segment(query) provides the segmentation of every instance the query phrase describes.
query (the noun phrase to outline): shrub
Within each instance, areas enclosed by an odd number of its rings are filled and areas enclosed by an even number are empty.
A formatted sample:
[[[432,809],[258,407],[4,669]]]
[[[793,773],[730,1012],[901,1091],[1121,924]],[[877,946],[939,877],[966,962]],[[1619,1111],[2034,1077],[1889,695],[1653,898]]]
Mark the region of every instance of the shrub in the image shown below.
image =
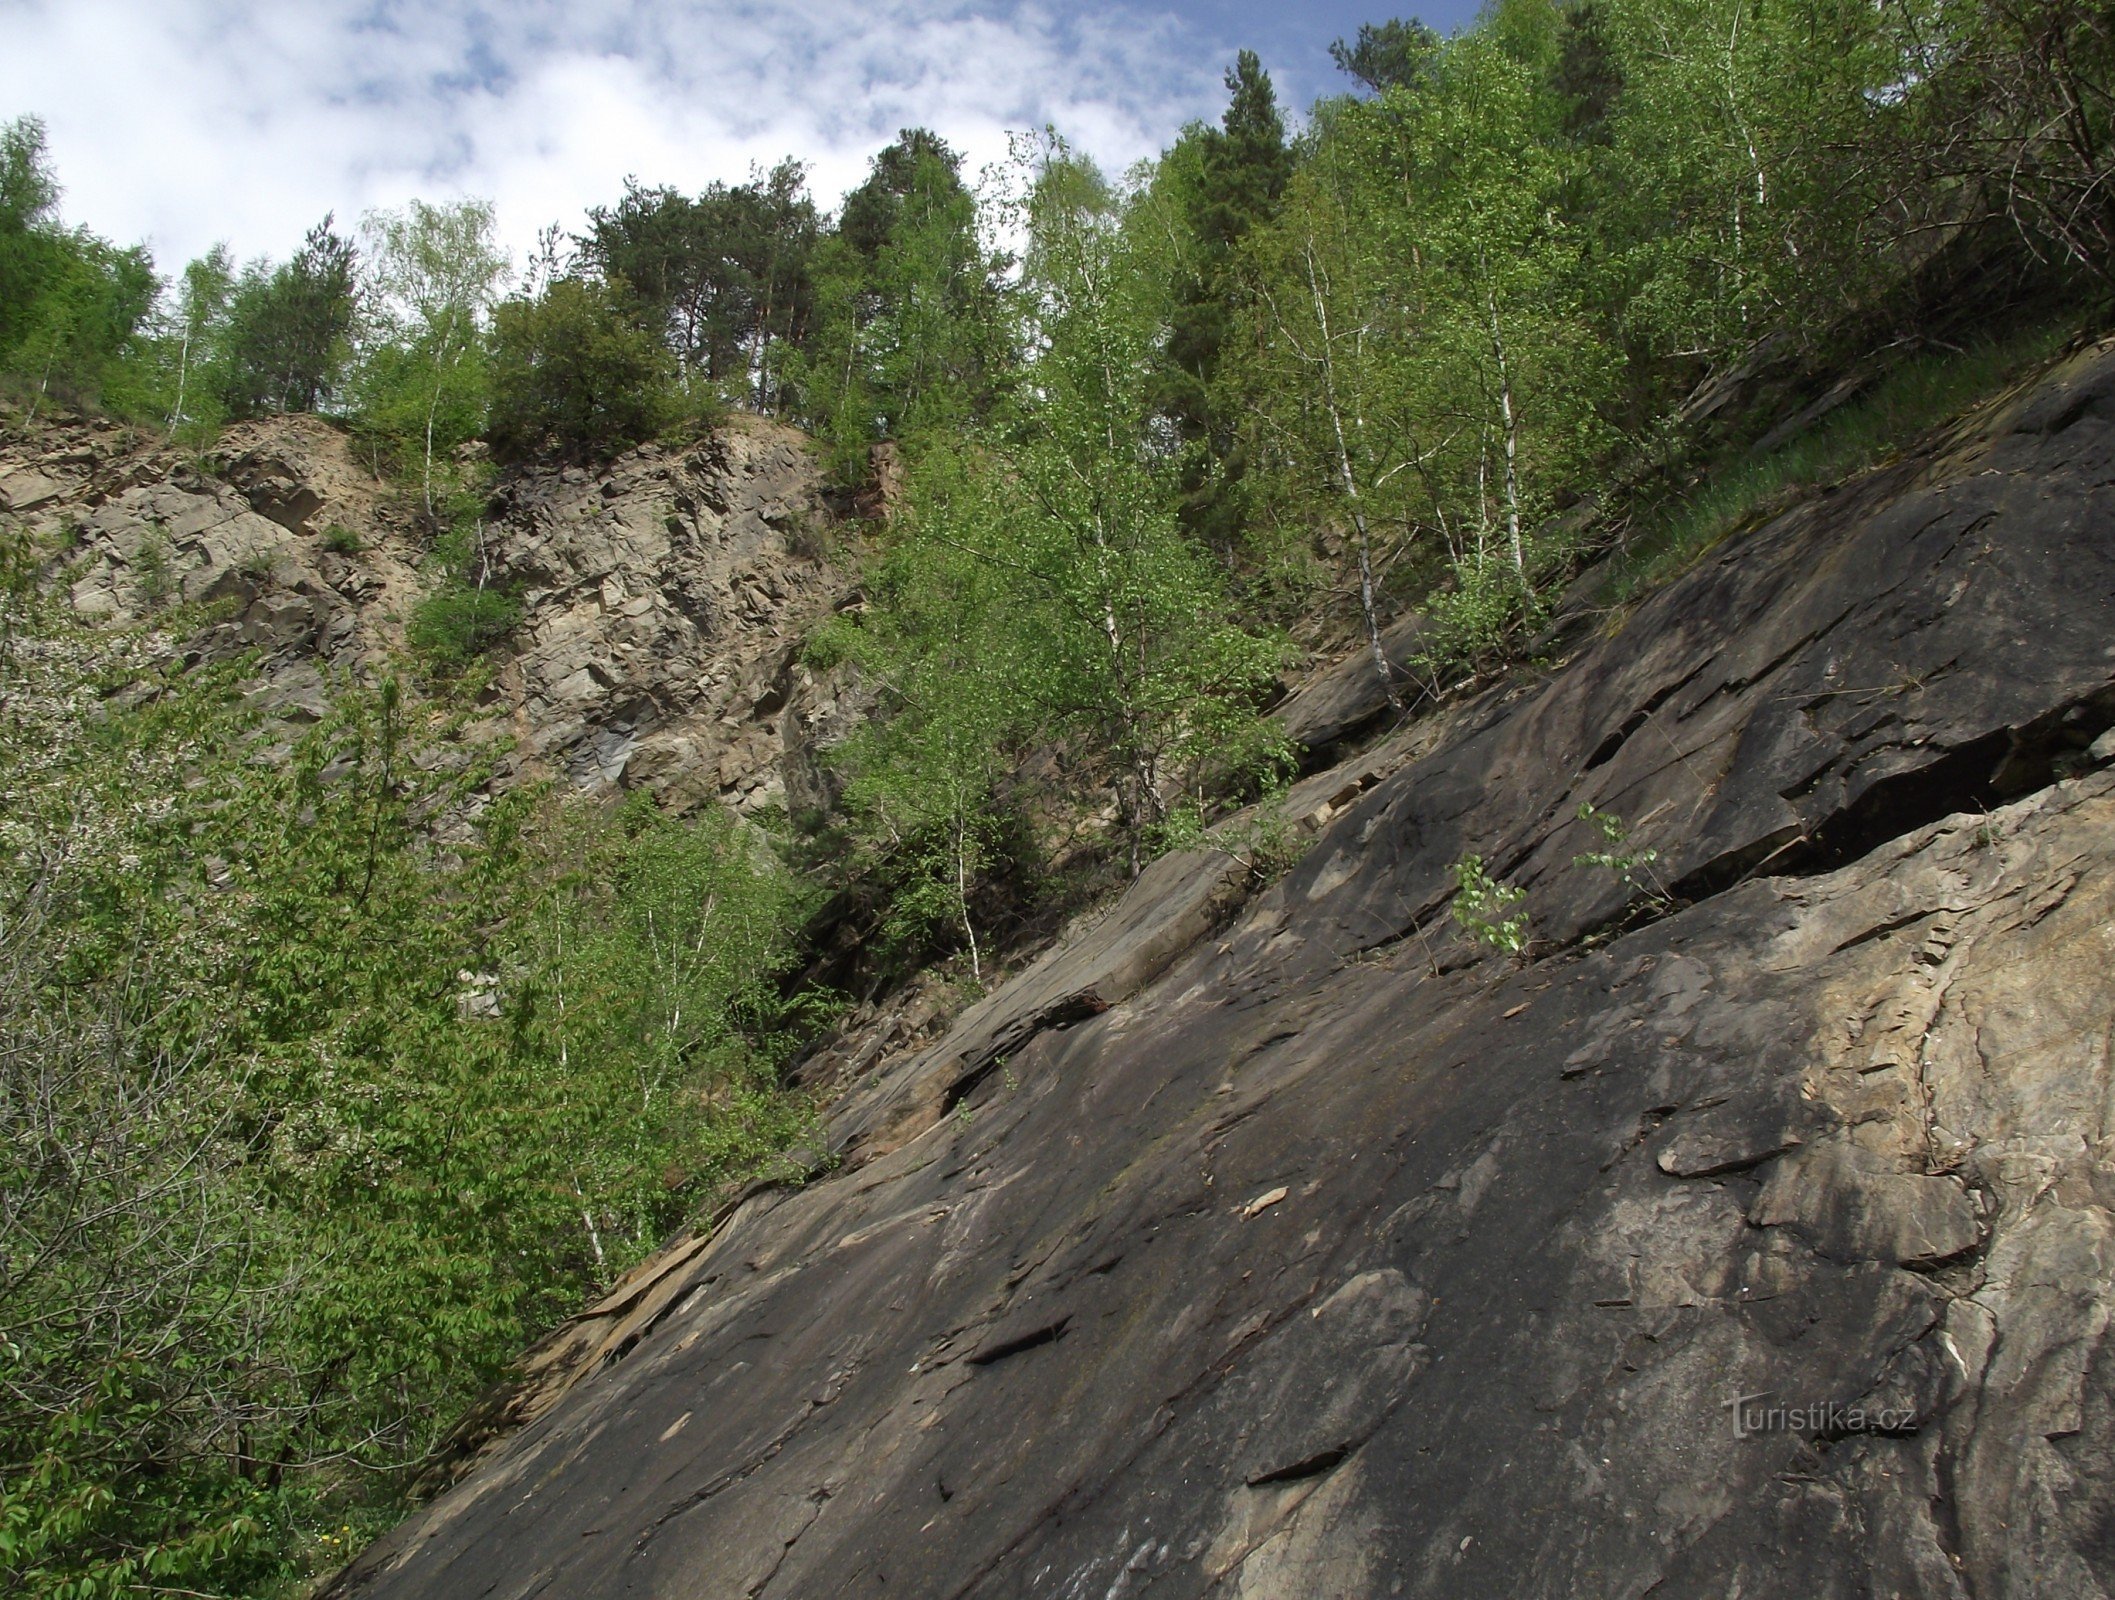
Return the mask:
[[[674,427],[695,411],[676,384],[673,358],[662,342],[627,317],[615,293],[605,284],[573,278],[555,280],[537,299],[517,299],[498,306],[494,316],[489,441],[498,456],[519,460],[550,449],[568,460],[605,458]]]
[[[346,695],[279,760],[260,764],[238,664],[184,669],[173,640],[140,630],[90,630],[35,600],[11,603],[12,648],[0,654],[0,832],[0,1173],[0,1592],[43,1600],[142,1594],[291,1595],[400,1512],[403,1485],[453,1417],[532,1339],[640,1261],[702,1198],[738,1187],[810,1131],[802,1102],[781,1090],[778,1069],[811,1015],[780,992],[808,909],[799,885],[731,814],[673,820],[639,799],[618,811],[515,792],[467,815],[488,768],[465,756],[456,725],[396,688]],[[136,703],[79,692],[83,682],[151,686]],[[434,821],[462,821],[436,851]]]
[[[521,619],[522,607],[514,596],[501,589],[475,586],[450,578],[415,604],[408,628],[408,643],[421,660],[438,674],[453,675],[509,637]]]
[[[134,561],[139,598],[148,611],[158,610],[173,598],[177,587],[169,543],[159,529],[154,529],[143,538]]]
[[[1640,871],[1653,878],[1656,891],[1664,893],[1651,869],[1660,857],[1656,849],[1627,847],[1630,827],[1620,816],[1599,809],[1589,802],[1578,807],[1577,818],[1595,827],[1610,848],[1581,853],[1572,858],[1574,867],[1600,868],[1617,873],[1628,887],[1636,887]]]
[[[1452,871],[1458,890],[1451,907],[1454,920],[1477,944],[1518,957],[1525,953],[1529,941],[1527,913],[1512,911],[1525,897],[1525,891],[1492,879],[1481,856],[1468,853],[1454,864]]]

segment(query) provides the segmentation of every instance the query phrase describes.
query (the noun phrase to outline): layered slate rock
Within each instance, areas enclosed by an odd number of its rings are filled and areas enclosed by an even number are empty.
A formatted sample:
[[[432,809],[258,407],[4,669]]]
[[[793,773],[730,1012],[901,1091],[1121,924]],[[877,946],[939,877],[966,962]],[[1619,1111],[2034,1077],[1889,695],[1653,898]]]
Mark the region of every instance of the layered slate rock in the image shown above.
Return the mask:
[[[2094,351],[1915,458],[1808,502],[1729,545],[1553,672],[1422,719],[1350,771],[1311,780],[1312,848],[1260,893],[1199,855],[1142,877],[1127,902],[925,1049],[847,1095],[831,1132],[843,1164],[799,1189],[762,1190],[640,1275],[530,1423],[339,1580],[364,1600],[484,1596],[1724,1596],[2087,1596],[2115,1591],[2115,1357],[2107,1338],[2115,1254],[2115,771],[2115,355]],[[1526,892],[1534,944],[1517,964],[1464,941],[1447,918],[1451,863],[1472,850]],[[1582,805],[1623,820],[1615,850]]]
[[[678,811],[717,800],[750,815],[773,807],[825,811],[837,798],[822,757],[867,707],[856,685],[800,661],[800,641],[852,588],[847,565],[832,557],[852,534],[835,520],[804,436],[770,421],[737,415],[712,436],[679,448],[649,443],[602,467],[515,471],[502,477],[476,538],[484,579],[520,601],[521,623],[494,654],[495,680],[473,737],[507,736],[500,782],[544,776],[587,793],[642,789]],[[192,642],[194,656],[255,660],[257,704],[298,723],[324,714],[333,685],[406,669],[407,626],[435,582],[431,532],[416,501],[378,478],[339,425],[298,414],[235,424],[203,463],[109,425],[69,420],[0,449],[0,516],[67,547],[51,578],[84,618],[127,624],[181,601],[213,604],[217,619]]]
[[[840,732],[834,695],[797,659],[803,635],[850,586],[826,555],[833,539],[818,468],[801,434],[746,415],[688,450],[645,445],[599,473],[576,467],[511,479],[504,487],[491,557],[504,580],[519,586],[527,614],[503,680],[529,758],[585,787],[641,788],[678,807],[718,798],[741,810],[815,802],[809,746]]]

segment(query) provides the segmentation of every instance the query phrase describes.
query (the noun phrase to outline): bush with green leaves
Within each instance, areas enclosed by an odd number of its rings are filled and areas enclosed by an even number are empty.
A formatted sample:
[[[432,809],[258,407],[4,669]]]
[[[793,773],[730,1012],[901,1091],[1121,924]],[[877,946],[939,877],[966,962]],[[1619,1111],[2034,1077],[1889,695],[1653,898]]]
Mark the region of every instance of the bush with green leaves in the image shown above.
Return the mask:
[[[1577,812],[1578,819],[1595,827],[1607,848],[1579,853],[1573,860],[1573,866],[1596,868],[1616,873],[1627,887],[1635,887],[1640,873],[1653,876],[1655,893],[1665,894],[1651,870],[1660,857],[1655,848],[1629,846],[1630,826],[1621,817],[1584,802]]]
[[[511,636],[523,616],[521,602],[504,589],[479,586],[450,576],[416,602],[407,626],[407,643],[425,667],[438,678],[457,675]]]
[[[0,1213],[0,1589],[36,1598],[158,1590],[260,1593],[344,1554],[317,1530],[373,1529],[438,1436],[523,1345],[643,1257],[705,1197],[758,1171],[808,1126],[803,1106],[778,1088],[776,1068],[803,1020],[779,995],[806,897],[747,826],[719,812],[680,822],[639,801],[617,811],[528,793],[478,803],[483,769],[449,716],[395,688],[347,692],[281,756],[260,761],[277,734],[245,709],[238,667],[184,672],[168,636],[85,630],[13,596],[0,667],[9,714],[0,738],[0,1190],[14,1198]]]
[[[511,636],[522,618],[522,605],[504,574],[493,571],[483,520],[484,505],[476,475],[449,472],[450,489],[430,505],[429,515],[444,525],[425,562],[431,586],[414,604],[406,626],[407,643],[429,679],[441,682],[457,677]]]
[[[1456,924],[1479,945],[1517,957],[1524,955],[1529,945],[1529,919],[1526,913],[1515,909],[1525,898],[1525,891],[1492,878],[1482,857],[1470,852],[1459,859],[1450,870],[1457,888],[1449,909]]]
[[[568,460],[602,460],[687,422],[699,426],[713,414],[710,402],[687,398],[677,384],[674,359],[664,342],[629,318],[623,298],[604,282],[561,276],[535,297],[506,300],[493,313],[488,440],[501,458],[519,460],[550,452]]]

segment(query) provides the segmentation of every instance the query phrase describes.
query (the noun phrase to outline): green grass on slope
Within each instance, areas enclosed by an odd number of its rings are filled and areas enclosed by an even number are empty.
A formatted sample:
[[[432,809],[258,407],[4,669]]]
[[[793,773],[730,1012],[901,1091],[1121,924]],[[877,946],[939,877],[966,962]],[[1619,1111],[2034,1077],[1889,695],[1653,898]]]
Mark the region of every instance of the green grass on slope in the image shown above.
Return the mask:
[[[2078,332],[2076,321],[2066,319],[1979,342],[1960,350],[1932,350],[1904,361],[1861,396],[1769,454],[1731,459],[1710,470],[1694,493],[1648,512],[1616,563],[1606,594],[1618,605],[1656,588],[1759,514],[1776,508],[1790,495],[1842,479],[1884,461],[1935,426],[1957,416],[2059,350]]]

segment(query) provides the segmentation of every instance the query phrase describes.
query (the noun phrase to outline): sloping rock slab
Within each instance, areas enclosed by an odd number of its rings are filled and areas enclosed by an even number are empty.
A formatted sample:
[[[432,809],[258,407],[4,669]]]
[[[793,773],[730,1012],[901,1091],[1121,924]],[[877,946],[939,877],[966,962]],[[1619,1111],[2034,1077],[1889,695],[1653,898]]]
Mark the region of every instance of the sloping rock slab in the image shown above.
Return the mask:
[[[2108,1040],[2115,1035],[2115,775],[2093,766],[2115,707],[2115,361],[2094,353],[1931,455],[1797,508],[1675,584],[1548,681],[1499,689],[1404,742],[1333,807],[1305,860],[1225,923],[1186,866],[1141,900],[1205,939],[1059,1027],[1049,1011],[1140,927],[1119,918],[983,1009],[839,1124],[870,1153],[837,1177],[752,1198],[650,1291],[664,1306],[632,1346],[345,1573],[334,1592],[369,1597],[1212,1596],[2095,1596],[2113,1591],[2115,1160]],[[1447,931],[1448,865],[1468,848],[1525,888],[1539,943],[1525,965],[1490,958]],[[899,1145],[877,1137],[913,1080],[941,1084],[945,1114]],[[1589,802],[1628,821],[1632,871],[1572,864],[1602,838],[1577,812]]]
[[[1297,689],[1273,714],[1290,739],[1309,751],[1329,752],[1374,725],[1388,709],[1388,695],[1369,649],[1356,649]],[[1397,620],[1382,632],[1382,650],[1394,674],[1398,698],[1408,705],[1422,698],[1426,687],[1419,675],[1416,659],[1424,641],[1423,619],[1414,615]]]
[[[864,1160],[894,1150],[929,1129],[1027,1041],[1046,1029],[1066,1029],[1101,1014],[1157,977],[1244,898],[1252,872],[1240,858],[1223,850],[1201,849],[1168,854],[1149,865],[1101,921],[1042,956],[1018,977],[968,1009],[942,1042],[850,1092],[833,1113],[831,1142],[840,1153]]]

